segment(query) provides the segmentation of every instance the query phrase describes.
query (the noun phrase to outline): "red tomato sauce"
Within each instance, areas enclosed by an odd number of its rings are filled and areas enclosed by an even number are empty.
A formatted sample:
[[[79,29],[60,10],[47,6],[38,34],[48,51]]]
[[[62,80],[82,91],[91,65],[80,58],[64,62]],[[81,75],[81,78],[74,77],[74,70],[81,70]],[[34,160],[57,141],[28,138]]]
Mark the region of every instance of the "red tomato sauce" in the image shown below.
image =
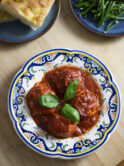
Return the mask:
[[[98,122],[100,115],[102,104],[102,95],[99,87],[95,80],[92,77],[88,72],[76,67],[68,66],[62,66],[50,71],[46,73],[41,82],[37,82],[29,92],[26,97],[28,106],[30,110],[31,115],[34,120],[39,127],[48,132],[52,135],[59,138],[65,138],[70,137],[79,136],[87,132]],[[60,115],[60,111],[62,107],[65,103],[68,103],[72,105],[79,112],[80,118],[80,122],[77,124],[66,118]],[[60,103],[56,108],[45,108],[39,104],[37,100],[40,96],[44,95],[47,94],[51,94],[55,95],[59,97]],[[71,100],[67,102],[65,101],[64,100],[64,94],[68,85],[73,81],[75,80],[78,79],[79,81],[75,97]]]

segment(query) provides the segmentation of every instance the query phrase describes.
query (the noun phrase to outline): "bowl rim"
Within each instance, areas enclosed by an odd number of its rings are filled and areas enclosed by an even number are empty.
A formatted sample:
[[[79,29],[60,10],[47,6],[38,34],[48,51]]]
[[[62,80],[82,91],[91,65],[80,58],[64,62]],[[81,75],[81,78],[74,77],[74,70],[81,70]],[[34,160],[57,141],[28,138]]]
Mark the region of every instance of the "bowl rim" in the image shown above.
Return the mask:
[[[90,30],[88,31],[98,34],[96,35],[100,35],[106,37],[116,37],[124,35],[124,32],[120,33],[111,34],[105,33],[103,33],[99,32],[96,28],[96,30],[92,28],[91,28],[84,23],[84,22],[80,20],[78,16],[76,14],[73,7],[72,2],[74,0],[68,0],[70,5],[71,10],[74,16],[78,22],[82,25],[83,25],[84,28]]]
[[[53,158],[69,159],[73,159],[85,156],[93,152],[105,143],[106,143],[108,139],[117,126],[117,124],[119,121],[121,109],[121,99],[119,89],[115,82],[113,81],[113,77],[107,67],[98,59],[90,54],[83,51],[78,50],[74,50],[64,49],[59,48],[57,49],[53,49],[42,52],[33,57],[27,61],[24,65],[17,73],[13,79],[10,86],[8,96],[8,110],[10,118],[12,121],[13,122],[13,126],[17,134],[25,144],[29,146],[30,148],[39,153],[45,156]],[[18,122],[14,117],[12,113],[11,104],[11,100],[12,92],[16,83],[16,80],[17,82],[19,76],[22,75],[27,68],[36,58],[40,56],[41,57],[49,53],[55,53],[57,52],[68,53],[70,54],[75,53],[85,55],[96,61],[99,65],[103,67],[106,72],[108,76],[109,81],[113,86],[116,92],[118,101],[116,118],[111,126],[107,131],[102,139],[98,145],[94,145],[96,146],[92,149],[92,148],[84,153],[80,152],[81,153],[71,154],[66,154],[62,152],[49,152],[45,150],[41,150],[36,147],[23,136],[25,135],[22,135],[21,130],[18,129]]]
[[[61,0],[55,0],[54,4],[55,3],[57,2],[55,1],[59,1],[57,3],[57,12],[55,17],[53,21],[49,27],[42,33],[39,33],[41,34],[34,36],[36,37],[30,37],[29,39],[25,39],[25,40],[18,41],[18,39],[14,40],[10,40],[6,38],[7,39],[1,38],[0,37],[0,41],[7,43],[15,44],[24,43],[35,40],[36,39],[41,37],[47,33],[54,25],[60,13],[61,5]],[[16,21],[18,20],[13,20]]]

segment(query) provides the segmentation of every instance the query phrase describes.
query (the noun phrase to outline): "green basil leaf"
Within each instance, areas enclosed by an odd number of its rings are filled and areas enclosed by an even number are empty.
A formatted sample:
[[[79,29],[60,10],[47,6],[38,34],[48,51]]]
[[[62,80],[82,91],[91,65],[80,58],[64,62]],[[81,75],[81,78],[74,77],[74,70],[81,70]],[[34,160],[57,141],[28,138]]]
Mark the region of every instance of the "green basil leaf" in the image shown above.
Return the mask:
[[[77,80],[79,79],[75,80],[69,84],[64,95],[64,100],[66,100],[66,101],[70,100],[75,97],[78,84],[79,80]]]
[[[60,111],[60,114],[65,117],[71,120],[72,122],[79,123],[80,119],[80,116],[78,111],[69,104],[65,104]]]
[[[47,95],[43,95],[39,97],[37,101],[38,101],[41,106],[48,108],[53,108],[58,106],[59,105],[59,101],[58,97],[52,94],[45,94]]]

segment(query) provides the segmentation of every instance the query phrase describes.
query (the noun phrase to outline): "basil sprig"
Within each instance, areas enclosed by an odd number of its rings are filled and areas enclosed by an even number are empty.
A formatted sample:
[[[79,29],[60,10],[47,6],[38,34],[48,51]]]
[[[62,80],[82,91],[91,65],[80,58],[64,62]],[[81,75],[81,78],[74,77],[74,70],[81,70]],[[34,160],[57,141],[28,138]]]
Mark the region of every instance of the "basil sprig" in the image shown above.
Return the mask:
[[[59,99],[56,95],[51,94],[48,94],[40,96],[37,100],[40,105],[46,108],[54,108],[56,107],[60,104]],[[69,119],[73,122],[74,122],[78,124],[80,120],[80,116],[78,111],[73,107],[69,104],[63,104],[65,105],[61,108],[60,113],[63,116]],[[76,80],[75,80],[69,84],[64,95],[64,100],[66,101],[70,100],[75,97],[77,89],[77,88],[79,81],[77,78]]]
[[[54,108],[58,106],[59,105],[59,101],[58,97],[52,94],[48,94],[40,96],[37,100],[41,106],[48,108]]]
[[[69,100],[70,100],[75,97],[77,88],[79,81],[77,78],[76,80],[75,80],[69,84],[64,95],[64,100],[68,101]]]
[[[65,104],[62,108],[60,112],[61,115],[69,119],[73,122],[77,123],[78,124],[80,120],[80,116],[77,110],[74,108],[69,104]]]

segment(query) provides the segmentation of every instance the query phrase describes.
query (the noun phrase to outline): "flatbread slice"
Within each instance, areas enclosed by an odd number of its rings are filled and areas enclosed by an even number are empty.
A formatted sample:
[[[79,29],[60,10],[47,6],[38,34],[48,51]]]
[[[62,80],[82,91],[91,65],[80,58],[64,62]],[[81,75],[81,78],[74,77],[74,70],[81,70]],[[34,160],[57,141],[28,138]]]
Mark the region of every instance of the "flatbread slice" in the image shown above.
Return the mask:
[[[52,6],[55,1],[56,0],[1,0],[0,6],[6,11],[12,15],[16,18],[20,19],[23,23],[29,26],[34,30],[42,26],[43,23],[45,18],[48,14]]]

